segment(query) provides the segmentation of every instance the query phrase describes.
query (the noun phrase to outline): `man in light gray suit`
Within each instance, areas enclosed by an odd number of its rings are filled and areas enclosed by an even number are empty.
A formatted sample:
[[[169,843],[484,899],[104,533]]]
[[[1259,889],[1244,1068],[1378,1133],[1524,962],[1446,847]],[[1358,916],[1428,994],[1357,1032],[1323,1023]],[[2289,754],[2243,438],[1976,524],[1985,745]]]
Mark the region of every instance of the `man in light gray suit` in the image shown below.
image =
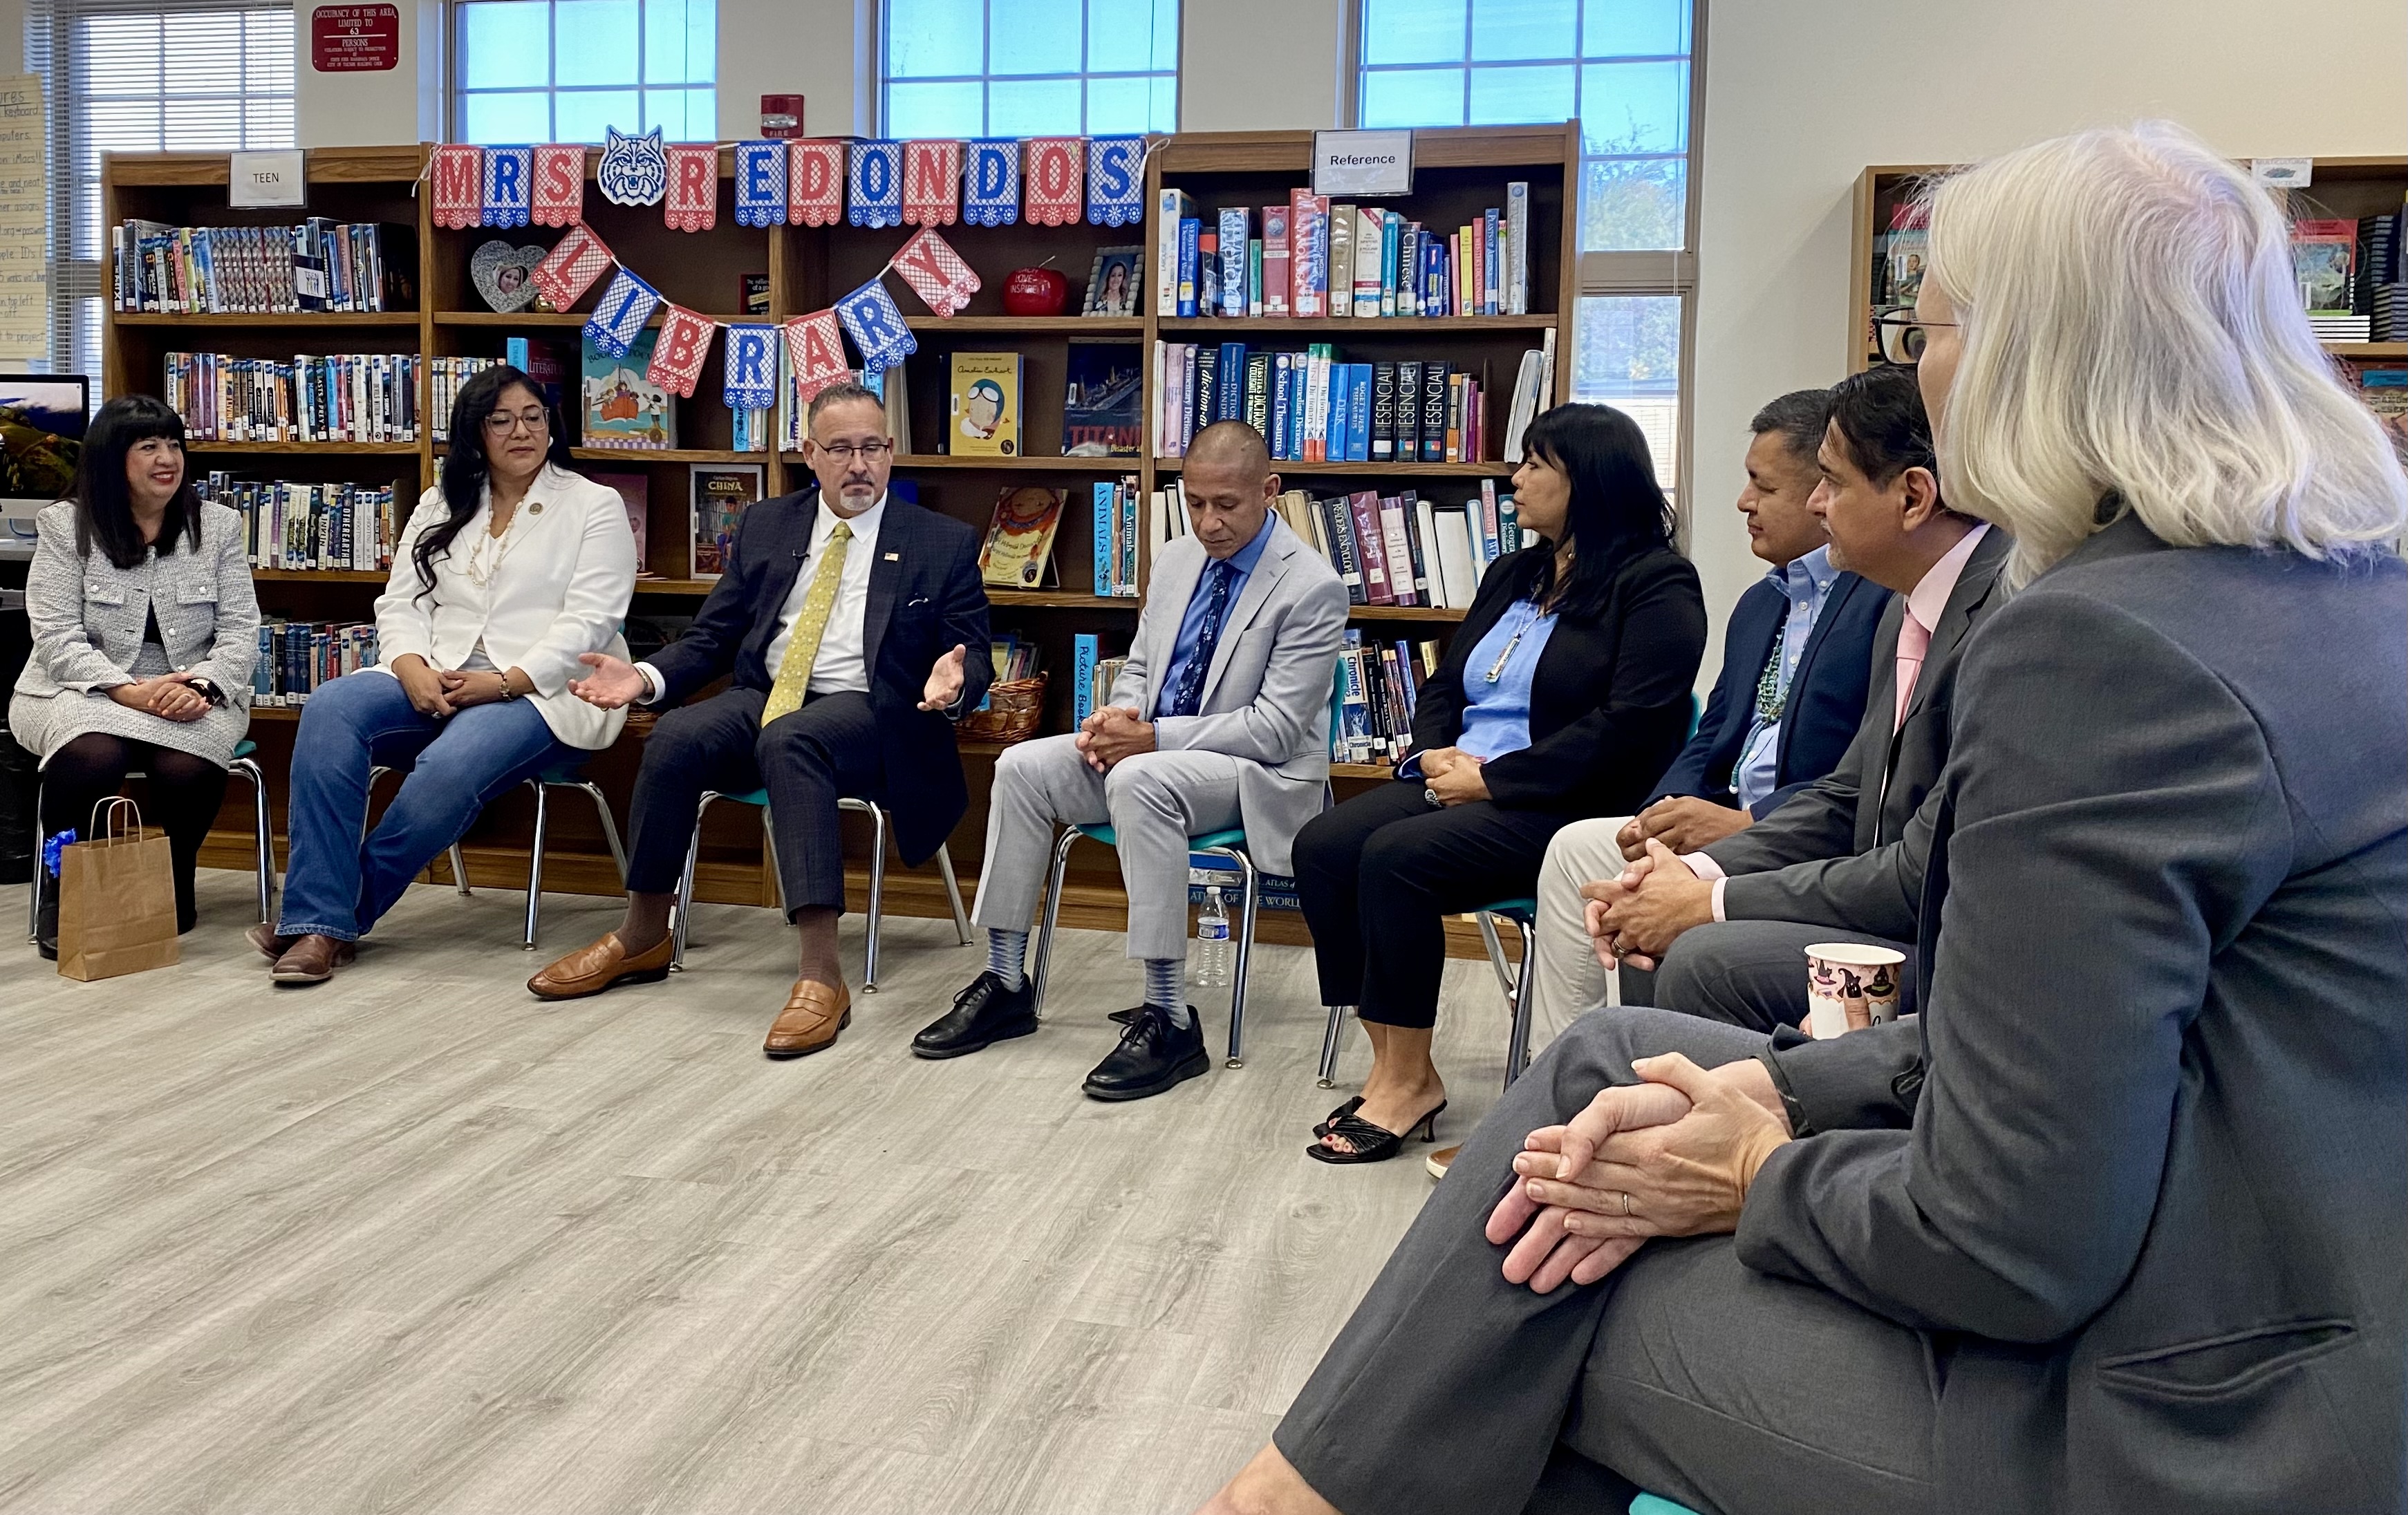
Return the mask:
[[[1059,824],[1111,823],[1128,900],[1127,955],[1145,963],[1145,1003],[1125,1017],[1121,1043],[1088,1075],[1083,1091],[1097,1100],[1132,1100],[1160,1093],[1209,1068],[1200,1019],[1183,996],[1189,838],[1212,831],[1242,826],[1252,860],[1263,872],[1288,875],[1295,834],[1323,808],[1328,766],[1326,711],[1349,601],[1336,572],[1270,511],[1281,489],[1261,436],[1243,422],[1221,422],[1196,436],[1182,473],[1192,532],[1159,550],[1130,652],[1109,699],[1077,732],[1012,746],[996,765],[975,917],[989,936],[989,965],[912,1043],[920,1057],[957,1057],[1037,1029],[1036,1003],[1025,971],[1025,947]]]

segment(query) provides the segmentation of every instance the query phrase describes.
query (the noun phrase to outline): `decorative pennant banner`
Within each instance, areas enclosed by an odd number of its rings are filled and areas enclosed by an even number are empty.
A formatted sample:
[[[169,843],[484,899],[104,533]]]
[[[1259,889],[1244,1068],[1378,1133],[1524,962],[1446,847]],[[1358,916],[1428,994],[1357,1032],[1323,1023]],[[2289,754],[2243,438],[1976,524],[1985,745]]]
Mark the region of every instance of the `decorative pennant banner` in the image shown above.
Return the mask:
[[[735,150],[735,219],[739,225],[767,227],[785,221],[787,213],[788,171],[783,140],[748,140],[737,144]]]
[[[861,356],[864,372],[883,371],[917,350],[917,344],[901,312],[879,279],[873,279],[837,302],[835,309]]]
[[[717,327],[710,319],[669,302],[665,312],[646,376],[649,382],[689,398],[695,393],[702,365],[707,360]]]
[[[487,147],[482,155],[480,222],[487,227],[521,227],[529,223],[532,172],[532,149],[528,147]]]
[[[434,148],[431,163],[433,217],[436,226],[464,230],[480,224],[482,210],[481,203],[482,149],[472,144],[442,144]]]
[[[778,327],[764,323],[731,323],[725,331],[724,401],[730,409],[767,410],[775,407],[777,395],[778,354]]]
[[[980,279],[960,256],[933,228],[922,227],[895,256],[890,264],[938,317],[950,317],[958,312],[982,287]]]
[[[787,321],[783,329],[796,403],[806,404],[825,388],[849,377],[851,370],[844,354],[842,334],[835,308]]]
[[[667,164],[660,129],[639,136],[625,136],[611,128],[606,128],[606,142],[596,173],[596,183],[607,201],[623,206],[646,206],[661,203],[667,186]]]
[[[908,223],[927,226],[953,223],[957,220],[962,175],[961,142],[951,140],[913,140],[904,145],[903,220]]]
[[[989,227],[1018,222],[1020,211],[1021,174],[1021,148],[1017,138],[975,139],[970,143],[966,176],[963,219],[966,223]]]
[[[841,221],[843,214],[843,194],[846,171],[844,142],[832,139],[791,139],[786,143],[789,170],[786,219],[790,224],[830,225]]]
[[[1096,137],[1088,144],[1087,221],[1097,225],[1137,225],[1143,218],[1145,140],[1144,136]]]
[[[884,227],[900,225],[902,217],[901,142],[890,139],[855,141],[849,144],[848,220],[855,226]]]
[[[576,144],[546,144],[532,148],[533,181],[531,218],[536,224],[558,227],[575,225],[582,222],[584,148]]]
[[[669,228],[692,233],[712,229],[716,222],[717,147],[712,144],[678,144],[666,147],[668,183],[664,218]]]
[[[614,358],[624,357],[662,300],[657,291],[622,265],[583,329],[583,335],[602,351]]]
[[[566,311],[616,262],[611,252],[588,227],[580,222],[571,228],[547,257],[538,264],[532,276],[539,293],[554,311]]]
[[[1082,137],[1039,137],[1025,142],[1025,217],[1030,224],[1057,225],[1075,223],[1082,218]]]

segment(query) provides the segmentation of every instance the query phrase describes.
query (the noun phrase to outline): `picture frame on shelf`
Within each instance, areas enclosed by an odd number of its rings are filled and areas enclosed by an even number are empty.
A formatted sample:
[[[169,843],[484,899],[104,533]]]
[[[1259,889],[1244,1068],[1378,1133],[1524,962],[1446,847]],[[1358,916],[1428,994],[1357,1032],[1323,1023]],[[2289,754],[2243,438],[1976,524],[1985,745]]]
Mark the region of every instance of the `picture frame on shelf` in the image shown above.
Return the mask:
[[[1103,247],[1096,250],[1080,314],[1092,317],[1130,317],[1136,315],[1145,250],[1140,246]]]

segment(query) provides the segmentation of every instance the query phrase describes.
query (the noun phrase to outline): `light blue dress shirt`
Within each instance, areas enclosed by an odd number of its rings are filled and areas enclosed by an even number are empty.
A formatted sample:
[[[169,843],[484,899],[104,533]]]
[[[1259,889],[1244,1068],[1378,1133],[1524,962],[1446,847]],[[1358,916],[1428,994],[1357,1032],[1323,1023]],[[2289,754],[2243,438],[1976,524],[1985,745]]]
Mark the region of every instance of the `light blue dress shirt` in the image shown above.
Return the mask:
[[[1157,686],[1157,705],[1176,694],[1186,667],[1197,650],[1211,596],[1213,560],[1209,558],[1184,609],[1168,665]],[[1229,580],[1223,633],[1227,634],[1226,617],[1234,611],[1247,582],[1267,546],[1277,518],[1268,513],[1256,536],[1228,559]]]
[[[1471,756],[1489,760],[1527,748],[1531,743],[1529,724],[1534,671],[1558,621],[1554,613],[1541,614],[1531,601],[1525,599],[1512,604],[1475,646],[1462,672],[1468,700],[1462,728],[1455,746]]]
[[[1825,545],[1785,565],[1770,569],[1765,578],[1782,591],[1790,605],[1780,641],[1774,652],[1777,692],[1784,710],[1790,686],[1839,570],[1830,562],[1828,547]],[[1768,720],[1759,709],[1749,730],[1733,770],[1732,787],[1742,806],[1750,809],[1776,790],[1781,722],[1778,718]]]

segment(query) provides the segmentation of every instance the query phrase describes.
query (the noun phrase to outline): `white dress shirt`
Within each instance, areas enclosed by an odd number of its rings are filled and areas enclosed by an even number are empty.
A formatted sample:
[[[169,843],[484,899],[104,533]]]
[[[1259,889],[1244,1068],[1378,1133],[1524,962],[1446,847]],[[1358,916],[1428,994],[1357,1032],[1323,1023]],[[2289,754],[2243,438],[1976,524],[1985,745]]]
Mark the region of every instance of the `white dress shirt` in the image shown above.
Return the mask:
[[[767,672],[774,684],[803,606],[838,522],[846,522],[852,532],[835,604],[824,630],[808,685],[810,694],[869,691],[865,642],[867,593],[886,498],[883,494],[867,510],[847,521],[820,499],[809,548],[780,614],[778,628],[763,650]],[[657,703],[666,687],[658,671],[649,662],[637,664],[649,688],[643,704]]]

